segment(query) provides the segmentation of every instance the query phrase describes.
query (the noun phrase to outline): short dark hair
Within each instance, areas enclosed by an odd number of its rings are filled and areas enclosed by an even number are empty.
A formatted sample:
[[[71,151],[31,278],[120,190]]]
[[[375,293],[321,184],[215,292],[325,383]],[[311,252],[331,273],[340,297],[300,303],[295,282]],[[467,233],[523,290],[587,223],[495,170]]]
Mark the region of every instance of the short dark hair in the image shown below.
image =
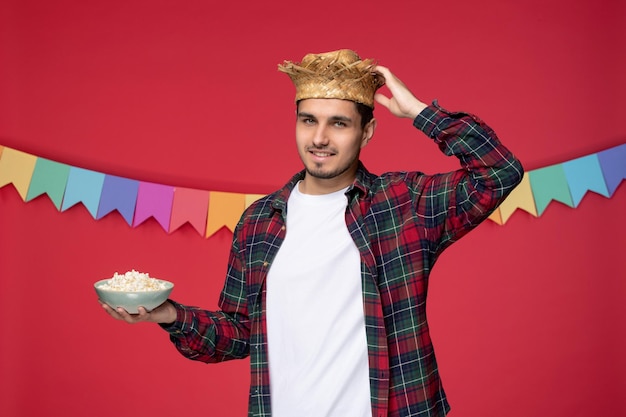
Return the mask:
[[[364,129],[368,122],[369,123],[373,118],[373,108],[370,107],[361,103],[359,103],[355,102],[356,107],[358,112],[361,116],[361,128]]]
[[[361,117],[361,128],[364,129],[367,124],[373,119],[373,108],[358,102],[354,102],[357,111]],[[297,109],[299,109],[299,104],[301,100],[298,100],[296,103]]]

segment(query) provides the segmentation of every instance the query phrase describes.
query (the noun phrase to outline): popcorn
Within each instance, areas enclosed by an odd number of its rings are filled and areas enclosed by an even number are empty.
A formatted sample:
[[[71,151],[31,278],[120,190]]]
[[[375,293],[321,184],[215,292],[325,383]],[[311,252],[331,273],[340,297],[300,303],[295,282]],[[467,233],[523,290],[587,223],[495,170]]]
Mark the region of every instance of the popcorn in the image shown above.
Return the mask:
[[[162,290],[166,288],[166,284],[160,280],[150,277],[148,273],[143,273],[133,270],[129,271],[122,275],[115,272],[113,277],[103,284],[98,287],[107,290],[127,292],[152,291]]]

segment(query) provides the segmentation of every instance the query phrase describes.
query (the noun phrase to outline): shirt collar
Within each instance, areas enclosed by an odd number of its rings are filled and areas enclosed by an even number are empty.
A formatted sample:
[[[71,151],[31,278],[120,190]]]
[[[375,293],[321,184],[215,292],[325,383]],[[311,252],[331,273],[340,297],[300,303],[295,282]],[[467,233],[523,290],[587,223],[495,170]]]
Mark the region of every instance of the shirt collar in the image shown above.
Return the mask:
[[[359,194],[362,196],[366,196],[371,188],[372,182],[372,175],[365,167],[361,161],[359,161],[355,179],[346,192],[349,197],[355,194]],[[295,187],[299,181],[303,180],[305,176],[305,170],[302,170],[292,177],[288,183],[281,189],[277,191],[276,195],[272,202],[273,209],[277,211],[285,211],[286,205],[291,192]]]

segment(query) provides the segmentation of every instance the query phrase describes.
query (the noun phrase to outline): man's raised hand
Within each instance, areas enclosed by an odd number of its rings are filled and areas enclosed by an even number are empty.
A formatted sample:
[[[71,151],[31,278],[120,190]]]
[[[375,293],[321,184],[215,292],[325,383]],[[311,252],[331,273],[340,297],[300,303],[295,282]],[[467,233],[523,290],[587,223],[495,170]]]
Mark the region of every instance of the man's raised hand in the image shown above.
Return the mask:
[[[377,65],[373,70],[383,76],[387,87],[393,96],[390,98],[380,93],[375,93],[375,101],[387,108],[393,114],[398,117],[414,119],[427,105],[423,103],[415,97],[402,81],[401,81],[387,68],[383,66]]]

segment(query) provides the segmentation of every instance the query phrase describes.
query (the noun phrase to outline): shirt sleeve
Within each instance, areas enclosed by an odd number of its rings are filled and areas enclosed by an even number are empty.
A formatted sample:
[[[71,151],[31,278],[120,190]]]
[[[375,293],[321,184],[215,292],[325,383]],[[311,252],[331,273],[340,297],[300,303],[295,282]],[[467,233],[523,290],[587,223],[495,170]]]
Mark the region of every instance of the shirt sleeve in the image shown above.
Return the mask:
[[[176,309],[177,315],[175,323],[160,326],[170,334],[170,339],[182,355],[190,359],[210,363],[243,358],[249,355],[250,322],[248,318],[244,279],[238,256],[236,239],[234,240],[229,259],[228,271],[224,289],[220,297],[220,311],[210,311],[181,304],[170,300]]]
[[[500,141],[494,131],[475,115],[461,112],[450,112],[444,109],[435,101],[414,119],[414,126],[421,130],[434,141],[445,155],[458,157],[461,166],[458,170],[443,174],[423,176],[417,180],[421,185],[416,197],[416,210],[424,216],[430,237],[435,237],[433,250],[438,253],[473,228],[490,215],[523,178],[523,167],[519,161]]]

